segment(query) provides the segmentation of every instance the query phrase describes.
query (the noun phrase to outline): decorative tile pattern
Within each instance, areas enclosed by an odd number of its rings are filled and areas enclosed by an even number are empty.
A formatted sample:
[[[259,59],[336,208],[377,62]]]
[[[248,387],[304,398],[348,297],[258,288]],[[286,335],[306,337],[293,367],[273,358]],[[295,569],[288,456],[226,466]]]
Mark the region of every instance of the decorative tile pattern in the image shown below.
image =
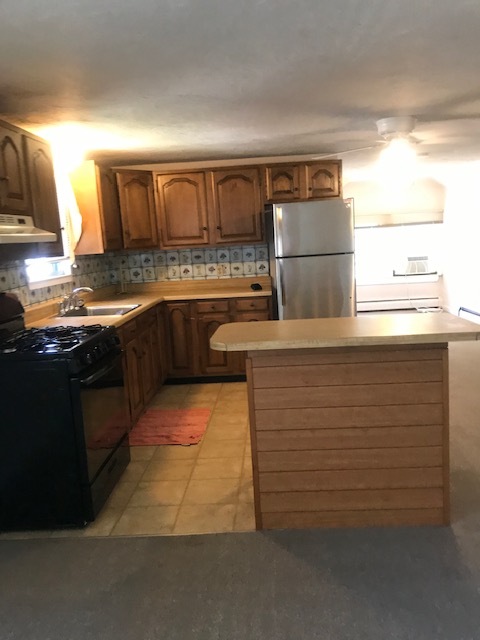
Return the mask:
[[[220,263],[230,262],[230,250],[228,249],[218,249],[216,253],[217,253],[217,261]]]
[[[191,250],[183,250],[179,252],[179,260],[181,265],[188,265],[192,264],[192,254]]]
[[[151,267],[154,265],[154,261],[153,252],[149,253],[141,254],[140,258],[142,267]]]
[[[167,266],[178,265],[179,263],[179,252],[177,251],[168,251],[166,255],[166,262]]]
[[[75,263],[72,267],[72,282],[29,291],[24,262],[20,260],[0,264],[0,291],[12,291],[17,295],[24,306],[60,297],[70,292],[74,287],[85,286],[96,288],[118,283],[165,281],[169,280],[210,279],[262,275],[269,274],[268,248],[265,244],[256,246],[243,246],[208,248],[197,248],[168,251],[128,251],[114,252],[101,255],[77,256]]]
[[[193,279],[193,268],[191,264],[184,263],[180,265],[180,275],[181,279],[185,279],[189,280]]]

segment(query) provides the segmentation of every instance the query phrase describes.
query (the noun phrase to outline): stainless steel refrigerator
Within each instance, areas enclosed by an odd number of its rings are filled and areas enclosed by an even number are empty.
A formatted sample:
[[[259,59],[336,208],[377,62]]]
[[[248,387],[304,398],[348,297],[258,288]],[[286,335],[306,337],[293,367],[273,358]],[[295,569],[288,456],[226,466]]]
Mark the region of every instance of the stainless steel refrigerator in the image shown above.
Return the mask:
[[[353,200],[333,199],[332,200],[279,204],[269,207],[266,213],[267,231],[269,238],[270,272],[273,285],[274,317],[281,319],[352,316],[356,315],[354,252]]]

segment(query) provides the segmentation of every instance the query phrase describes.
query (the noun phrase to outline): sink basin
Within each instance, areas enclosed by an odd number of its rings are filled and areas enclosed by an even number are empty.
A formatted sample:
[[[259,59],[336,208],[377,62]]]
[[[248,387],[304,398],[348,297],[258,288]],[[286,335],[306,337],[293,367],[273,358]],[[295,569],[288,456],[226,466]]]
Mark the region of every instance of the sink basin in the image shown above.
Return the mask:
[[[90,305],[77,308],[69,311],[60,317],[93,316],[101,316],[106,315],[110,316],[115,315],[123,315],[139,307],[141,304],[129,304],[123,305],[108,304],[104,305]]]

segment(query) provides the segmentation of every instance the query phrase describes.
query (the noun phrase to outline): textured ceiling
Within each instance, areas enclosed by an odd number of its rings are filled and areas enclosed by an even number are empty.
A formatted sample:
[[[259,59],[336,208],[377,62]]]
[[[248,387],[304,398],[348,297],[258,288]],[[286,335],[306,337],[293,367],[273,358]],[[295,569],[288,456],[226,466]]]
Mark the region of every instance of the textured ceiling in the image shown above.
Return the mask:
[[[414,135],[420,141],[418,149],[430,161],[480,160],[480,3],[476,0],[280,0],[42,0],[1,0],[0,5],[0,117],[30,129],[72,121],[119,136],[121,150],[103,148],[94,154],[115,164],[333,153],[376,144],[379,138],[375,124],[376,119],[399,114],[416,115],[418,122]],[[345,162],[361,163],[373,156],[371,150],[343,155]]]

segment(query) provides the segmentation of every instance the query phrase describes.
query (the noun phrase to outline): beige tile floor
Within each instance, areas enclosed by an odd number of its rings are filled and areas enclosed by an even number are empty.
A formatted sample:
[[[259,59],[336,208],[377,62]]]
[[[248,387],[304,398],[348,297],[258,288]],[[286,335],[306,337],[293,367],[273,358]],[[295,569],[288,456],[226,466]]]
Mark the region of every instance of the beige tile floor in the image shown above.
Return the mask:
[[[211,414],[205,435],[199,445],[183,446],[176,445],[132,447],[130,463],[106,504],[94,522],[83,529],[35,532],[12,532],[1,534],[0,538],[164,535],[207,533],[254,530],[253,490],[246,389],[246,383],[209,383],[189,385],[165,385],[153,400],[150,406],[161,408],[211,408]]]

